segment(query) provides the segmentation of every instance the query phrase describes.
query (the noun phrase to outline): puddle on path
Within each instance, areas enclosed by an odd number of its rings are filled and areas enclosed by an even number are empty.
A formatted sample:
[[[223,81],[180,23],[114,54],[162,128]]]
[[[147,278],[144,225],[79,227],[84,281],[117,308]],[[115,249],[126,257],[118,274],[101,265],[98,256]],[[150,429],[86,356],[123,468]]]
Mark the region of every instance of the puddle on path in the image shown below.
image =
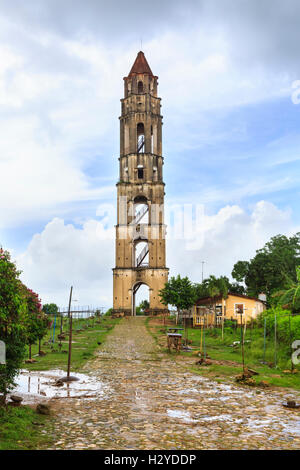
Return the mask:
[[[78,398],[82,397],[91,398],[102,396],[107,392],[107,387],[97,379],[81,373],[71,373],[80,380],[77,381],[66,383],[62,386],[55,386],[55,383],[58,379],[66,376],[66,372],[62,370],[38,371],[32,371],[22,370],[20,374],[16,379],[17,387],[13,390],[12,394],[17,394],[23,397],[23,404],[31,404],[37,401],[46,400],[53,398]]]

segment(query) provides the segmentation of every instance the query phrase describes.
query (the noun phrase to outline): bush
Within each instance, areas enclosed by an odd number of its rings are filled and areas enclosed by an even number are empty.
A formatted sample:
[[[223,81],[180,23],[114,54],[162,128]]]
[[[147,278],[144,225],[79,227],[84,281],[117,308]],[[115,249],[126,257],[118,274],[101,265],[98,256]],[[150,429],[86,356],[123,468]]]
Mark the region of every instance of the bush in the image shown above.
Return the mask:
[[[258,319],[260,325],[263,326],[266,318],[266,332],[269,337],[274,337],[275,327],[275,313],[276,315],[276,323],[277,337],[278,341],[290,347],[292,341],[300,340],[300,315],[292,315],[291,311],[283,309],[279,307],[275,307],[265,311]]]
[[[22,295],[22,285],[19,279],[20,272],[16,268],[15,264],[11,261],[9,253],[0,249],[0,339],[6,344],[6,364],[0,366],[0,404],[5,403],[6,396],[15,385],[14,381],[21,367],[25,355],[26,333],[25,325],[26,311],[26,302]]]

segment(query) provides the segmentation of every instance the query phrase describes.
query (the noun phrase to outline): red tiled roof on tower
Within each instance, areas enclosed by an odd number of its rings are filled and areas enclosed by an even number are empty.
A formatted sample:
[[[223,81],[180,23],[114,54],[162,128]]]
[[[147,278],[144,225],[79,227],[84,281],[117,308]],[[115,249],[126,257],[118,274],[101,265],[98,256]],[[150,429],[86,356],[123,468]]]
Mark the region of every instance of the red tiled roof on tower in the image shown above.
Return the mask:
[[[153,74],[144,54],[141,50],[138,54],[136,59],[134,63],[128,76],[130,77],[134,74],[147,74],[153,76]]]

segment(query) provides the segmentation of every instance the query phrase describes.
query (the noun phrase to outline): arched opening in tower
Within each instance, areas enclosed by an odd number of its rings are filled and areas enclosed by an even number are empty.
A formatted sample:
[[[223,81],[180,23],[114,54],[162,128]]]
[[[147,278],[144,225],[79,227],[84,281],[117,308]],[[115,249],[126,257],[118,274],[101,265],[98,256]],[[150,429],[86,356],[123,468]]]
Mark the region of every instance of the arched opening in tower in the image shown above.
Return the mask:
[[[145,151],[145,137],[144,124],[142,123],[138,123],[137,128],[137,153],[144,153]]]
[[[138,197],[134,199],[134,223],[137,224],[149,224],[149,211],[148,202],[145,196],[139,196]]]
[[[135,267],[141,268],[144,267],[148,267],[149,265],[149,248],[148,241],[144,239],[137,239],[134,244],[134,251]]]
[[[136,283],[134,287],[133,287],[132,310],[132,314],[133,316],[138,315],[147,315],[149,314],[150,302],[150,291],[149,286],[143,283]]]

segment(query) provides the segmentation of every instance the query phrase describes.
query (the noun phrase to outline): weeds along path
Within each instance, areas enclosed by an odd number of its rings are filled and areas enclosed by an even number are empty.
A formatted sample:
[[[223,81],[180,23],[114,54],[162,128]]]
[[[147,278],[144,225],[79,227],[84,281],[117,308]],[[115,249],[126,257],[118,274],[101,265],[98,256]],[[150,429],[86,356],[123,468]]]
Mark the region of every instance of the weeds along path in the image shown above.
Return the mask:
[[[57,400],[53,405],[55,415],[52,429],[46,431],[53,435],[54,441],[52,448],[57,449],[256,449],[300,449],[300,413],[286,410],[281,405],[288,394],[282,392],[264,391],[217,383],[187,371],[171,357],[160,353],[156,344],[145,325],[145,318],[137,317],[122,320],[109,335],[95,358],[85,366],[85,372],[96,376],[103,385],[102,393],[95,399],[79,399]],[[289,395],[293,397],[293,391]]]

